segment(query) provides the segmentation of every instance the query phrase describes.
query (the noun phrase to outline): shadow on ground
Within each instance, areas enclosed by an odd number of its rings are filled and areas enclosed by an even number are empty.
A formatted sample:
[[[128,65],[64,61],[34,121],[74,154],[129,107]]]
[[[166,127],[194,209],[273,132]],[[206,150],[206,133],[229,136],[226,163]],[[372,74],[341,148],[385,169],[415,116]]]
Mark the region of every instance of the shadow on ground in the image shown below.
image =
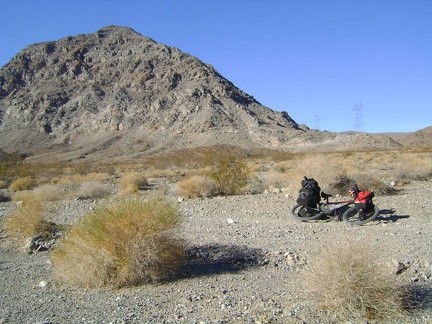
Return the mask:
[[[426,310],[424,309],[432,310],[432,287],[424,283],[419,284],[413,284],[407,288],[405,297],[406,301],[407,310],[414,313],[418,310]]]
[[[191,246],[186,249],[186,258],[187,258],[182,277],[192,277],[207,276],[225,273],[235,273],[250,268],[261,266],[267,263],[265,256],[266,252],[260,249],[250,248],[246,246],[213,244],[208,244],[204,245],[195,245]]]
[[[394,210],[390,209],[382,209],[384,210],[380,210],[378,217],[376,219],[377,221],[390,222],[395,222],[401,219],[408,218],[411,216],[407,215],[396,215]]]

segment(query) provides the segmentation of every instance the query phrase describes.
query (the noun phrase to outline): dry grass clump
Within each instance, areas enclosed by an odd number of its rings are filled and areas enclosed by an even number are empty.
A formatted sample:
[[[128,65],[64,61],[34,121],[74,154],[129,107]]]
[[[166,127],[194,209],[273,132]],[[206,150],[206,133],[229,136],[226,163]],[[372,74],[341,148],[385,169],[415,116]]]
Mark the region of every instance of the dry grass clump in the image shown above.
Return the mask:
[[[74,190],[80,187],[82,183],[90,181],[102,182],[100,183],[106,182],[110,180],[109,174],[105,173],[91,173],[84,175],[79,174],[75,173],[70,173],[72,174],[67,174],[51,178],[51,183],[67,188]]]
[[[389,167],[393,171],[392,173],[393,177],[396,182],[406,180],[423,180],[428,179],[432,177],[432,154],[424,152],[403,152],[405,153],[400,152],[394,159],[394,160],[388,163]]]
[[[62,199],[62,193],[56,185],[45,184],[30,190],[22,191],[18,191],[14,193],[12,200],[17,203],[17,207],[10,217],[5,220],[4,225],[6,231],[13,236],[21,240],[25,240],[35,235],[36,234],[49,232],[48,228],[52,228],[58,226],[44,220],[44,214],[46,210],[46,203],[56,201]]]
[[[14,180],[13,180],[9,187],[10,190],[13,191],[20,191],[27,190],[31,189],[37,185],[37,182],[35,178],[31,177],[20,177]]]
[[[141,189],[142,189],[147,186],[148,186],[148,181],[145,175],[141,173],[137,172],[131,172],[123,174],[119,180],[120,188],[120,194],[123,195],[130,193],[136,193]]]
[[[16,202],[22,201],[24,202],[28,201],[51,202],[60,200],[63,198],[63,194],[62,189],[55,185],[49,184],[43,184],[31,190],[21,191],[15,192],[13,196],[13,201]]]
[[[343,241],[325,245],[315,259],[310,261],[310,264],[304,276],[307,295],[308,299],[312,301],[320,308],[326,311],[332,319],[342,321],[364,319],[393,319],[403,317],[405,313],[405,295],[406,291],[397,285],[395,275],[391,273],[385,264],[378,248],[369,242],[344,239]]]
[[[347,196],[350,189],[356,184],[360,190],[372,191],[377,194],[392,194],[395,190],[387,185],[387,183],[381,179],[374,176],[368,173],[360,173],[360,172],[353,177],[350,177],[345,174],[340,174],[334,177],[333,181],[327,184],[326,188],[330,193],[335,194],[339,194],[345,196]]]
[[[382,178],[374,176],[375,175],[362,171],[364,172],[359,172],[355,177],[354,179],[358,186],[360,190],[365,190],[374,192],[377,194],[385,195],[386,194],[390,194],[394,192],[394,189],[389,186]],[[346,191],[345,194],[347,193]]]
[[[265,173],[263,177],[263,181],[265,185],[268,189],[277,188],[285,188],[289,185],[291,181],[291,177],[289,173],[281,170],[279,171],[272,169]]]
[[[28,198],[25,200],[23,200],[10,216],[4,222],[4,227],[6,232],[14,236],[19,237],[26,239],[31,236],[39,232],[43,225],[43,214],[44,210],[41,200]]]
[[[217,185],[215,181],[207,176],[199,175],[195,175],[184,179],[176,183],[176,188],[180,196],[189,198],[202,197],[211,197],[217,194]]]
[[[99,208],[86,215],[81,223],[74,226],[52,255],[55,272],[60,279],[70,284],[92,288],[103,287],[119,287],[137,285],[165,279],[176,273],[182,263],[184,252],[183,241],[176,237],[175,231],[180,223],[182,216],[176,207],[161,198],[155,198],[148,201],[123,199],[115,205]]]
[[[109,186],[110,185],[105,184],[95,181],[86,181],[82,183],[81,183],[80,187],[77,191],[75,195],[82,199],[97,199],[106,197],[110,195],[111,194],[111,190]]]

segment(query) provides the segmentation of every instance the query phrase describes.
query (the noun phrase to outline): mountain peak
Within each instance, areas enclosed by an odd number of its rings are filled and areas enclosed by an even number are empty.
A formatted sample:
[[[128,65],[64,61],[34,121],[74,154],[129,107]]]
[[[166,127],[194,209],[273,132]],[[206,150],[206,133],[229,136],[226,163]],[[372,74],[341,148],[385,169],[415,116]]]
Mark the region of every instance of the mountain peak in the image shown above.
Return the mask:
[[[92,34],[71,36],[56,41],[34,44],[21,51],[0,70],[0,150],[32,151],[61,144],[69,148],[87,146],[94,140],[97,148],[104,139],[111,139],[103,147],[134,147],[138,150],[149,152],[187,147],[234,143],[247,147],[259,147],[278,146],[284,143],[292,131],[302,132],[286,112],[276,112],[262,105],[251,96],[238,89],[211,66],[188,54],[145,37],[128,27],[107,26]]]

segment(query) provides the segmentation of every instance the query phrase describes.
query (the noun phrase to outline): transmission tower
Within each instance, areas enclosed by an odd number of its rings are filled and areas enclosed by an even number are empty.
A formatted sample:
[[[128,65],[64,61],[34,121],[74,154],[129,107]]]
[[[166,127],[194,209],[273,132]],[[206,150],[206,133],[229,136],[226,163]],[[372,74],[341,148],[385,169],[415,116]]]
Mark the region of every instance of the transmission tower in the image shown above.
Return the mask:
[[[320,130],[320,120],[319,115],[315,115],[315,128],[316,130]]]
[[[362,113],[363,107],[361,103],[355,105],[353,111],[354,109],[355,115],[354,126],[354,130],[360,132],[364,132],[363,122],[362,117]]]

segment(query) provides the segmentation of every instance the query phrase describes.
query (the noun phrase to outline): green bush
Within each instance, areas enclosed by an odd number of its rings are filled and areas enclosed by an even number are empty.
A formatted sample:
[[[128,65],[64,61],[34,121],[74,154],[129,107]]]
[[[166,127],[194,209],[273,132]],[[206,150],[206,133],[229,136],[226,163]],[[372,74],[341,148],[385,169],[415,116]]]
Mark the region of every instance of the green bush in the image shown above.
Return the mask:
[[[249,179],[250,171],[246,164],[241,161],[238,161],[232,158],[220,160],[218,165],[213,168],[209,175],[217,184],[219,193],[225,195],[232,195],[240,193],[242,189],[244,189],[248,183]]]
[[[136,285],[163,280],[175,274],[181,265],[184,254],[184,245],[182,240],[176,237],[175,230],[180,223],[182,216],[176,207],[161,198],[154,198],[148,201],[125,199],[114,205],[98,208],[85,216],[82,222],[74,226],[57,248],[52,253],[54,269],[58,278],[70,284],[92,288],[103,287],[119,287]]]

